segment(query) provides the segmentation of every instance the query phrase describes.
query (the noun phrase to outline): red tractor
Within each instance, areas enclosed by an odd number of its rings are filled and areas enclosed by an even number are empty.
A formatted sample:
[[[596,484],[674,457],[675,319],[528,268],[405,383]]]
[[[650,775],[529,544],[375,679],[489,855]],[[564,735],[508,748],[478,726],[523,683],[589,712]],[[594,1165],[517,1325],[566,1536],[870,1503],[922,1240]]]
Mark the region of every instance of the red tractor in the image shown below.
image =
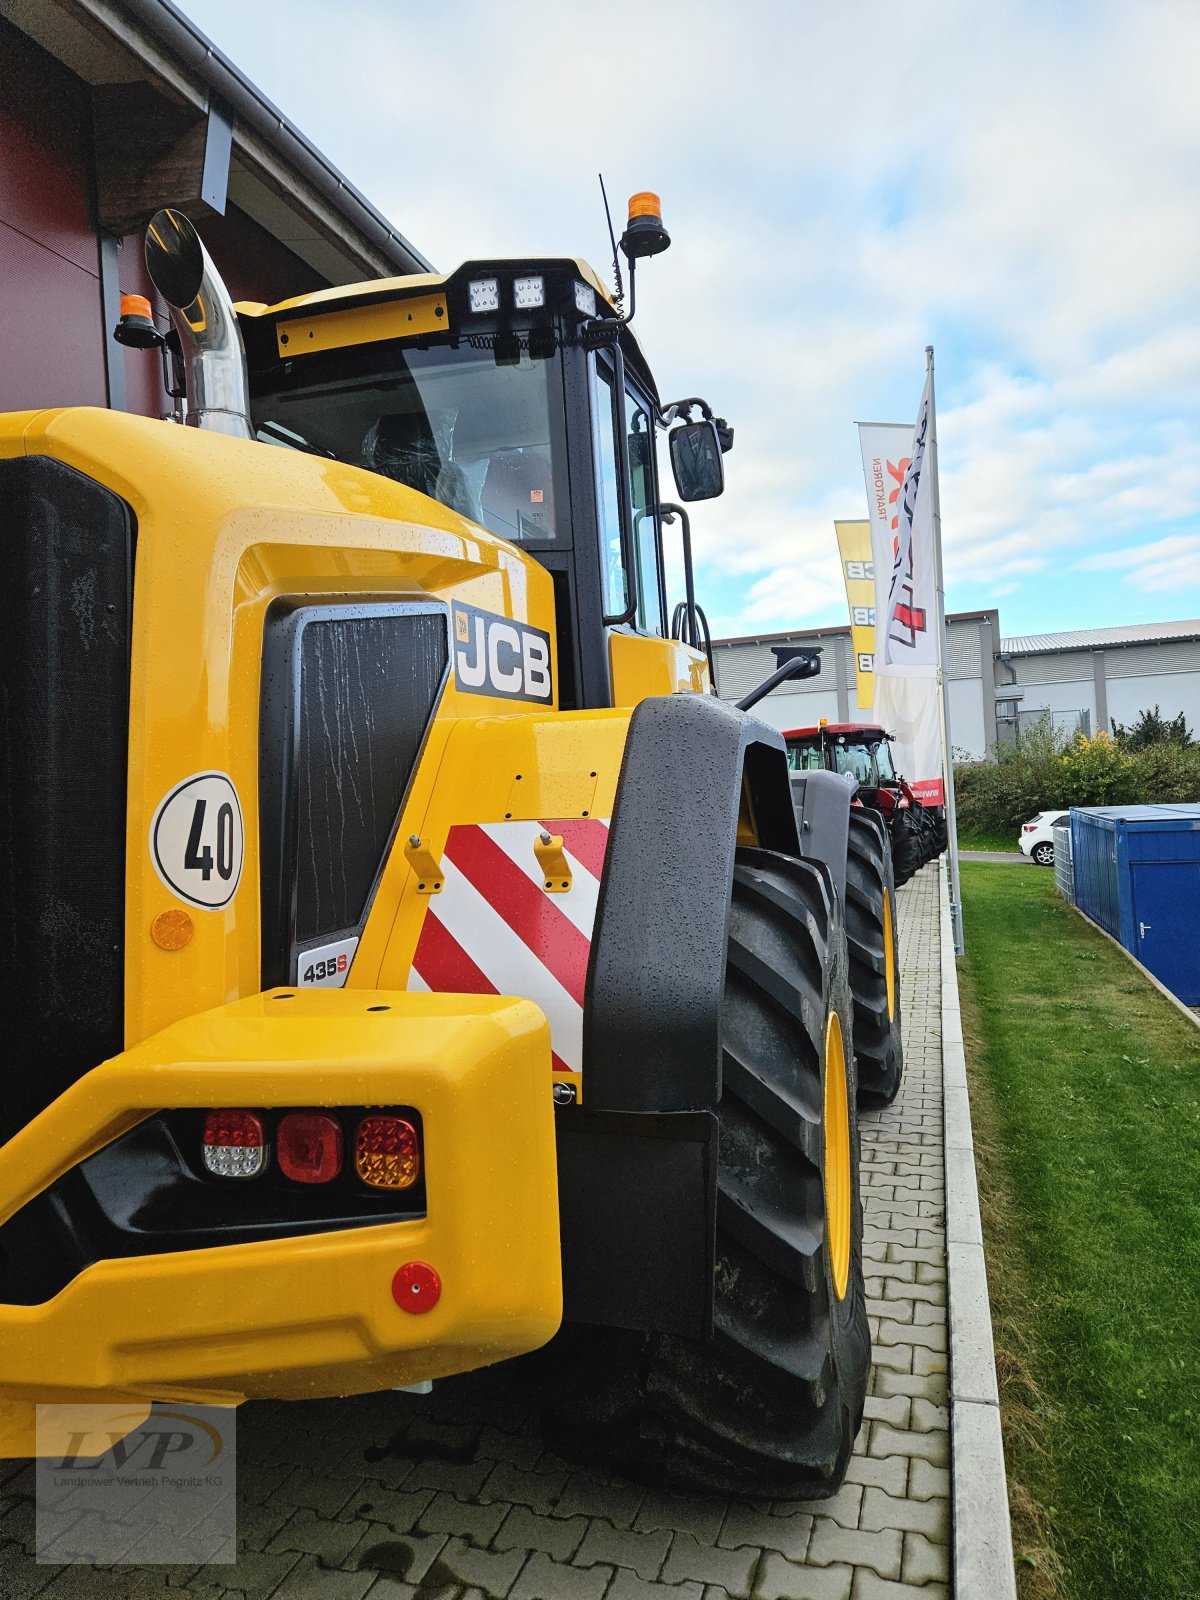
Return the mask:
[[[827,770],[855,779],[858,785],[852,803],[878,812],[890,836],[896,885],[902,885],[920,868],[947,848],[947,829],[944,807],[924,804],[903,777],[896,772],[891,753],[891,737],[882,726],[857,723],[835,724],[822,721],[818,726],[785,731],[790,769],[795,774],[813,770]]]

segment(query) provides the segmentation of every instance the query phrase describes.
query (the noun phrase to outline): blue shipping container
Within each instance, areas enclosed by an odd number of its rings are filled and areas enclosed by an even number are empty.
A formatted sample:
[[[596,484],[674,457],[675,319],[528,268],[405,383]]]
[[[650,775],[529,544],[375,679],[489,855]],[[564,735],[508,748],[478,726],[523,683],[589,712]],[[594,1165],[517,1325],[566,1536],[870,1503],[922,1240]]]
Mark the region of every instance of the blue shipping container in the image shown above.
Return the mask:
[[[1200,803],[1119,807],[1072,808],[1070,815],[1075,904],[1130,952],[1186,1005],[1200,1005]]]

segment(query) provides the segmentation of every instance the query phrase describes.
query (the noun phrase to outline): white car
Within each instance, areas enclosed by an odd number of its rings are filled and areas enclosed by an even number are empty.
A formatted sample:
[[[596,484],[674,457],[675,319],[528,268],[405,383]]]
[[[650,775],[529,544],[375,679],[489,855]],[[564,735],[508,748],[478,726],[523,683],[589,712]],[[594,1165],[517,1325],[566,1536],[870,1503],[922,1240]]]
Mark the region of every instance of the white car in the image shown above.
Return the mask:
[[[1054,844],[1052,831],[1054,824],[1070,814],[1065,810],[1040,812],[1022,826],[1018,841],[1019,849],[1039,865],[1052,866],[1054,862]]]

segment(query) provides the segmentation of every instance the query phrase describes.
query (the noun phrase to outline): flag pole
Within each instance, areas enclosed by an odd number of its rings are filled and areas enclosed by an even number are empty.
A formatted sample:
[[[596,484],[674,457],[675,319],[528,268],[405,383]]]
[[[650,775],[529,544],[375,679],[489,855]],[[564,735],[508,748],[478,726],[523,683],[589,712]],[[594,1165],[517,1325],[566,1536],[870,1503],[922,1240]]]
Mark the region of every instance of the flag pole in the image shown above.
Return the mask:
[[[955,954],[961,957],[964,952],[954,776],[948,680],[946,674],[947,636],[945,610],[934,374],[934,350],[931,344],[925,350],[930,394],[930,466],[932,473],[932,513],[938,640],[938,677],[940,689],[940,715],[948,857],[950,878],[949,893],[951,919]]]

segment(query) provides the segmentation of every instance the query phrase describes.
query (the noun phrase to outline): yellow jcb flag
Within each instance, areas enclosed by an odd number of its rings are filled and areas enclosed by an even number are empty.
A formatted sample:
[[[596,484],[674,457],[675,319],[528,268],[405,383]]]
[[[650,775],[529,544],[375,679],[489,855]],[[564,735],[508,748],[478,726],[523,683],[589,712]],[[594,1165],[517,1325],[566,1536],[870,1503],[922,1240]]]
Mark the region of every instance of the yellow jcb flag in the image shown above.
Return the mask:
[[[870,522],[864,521],[834,521],[849,607],[856,676],[856,689],[859,706],[865,710],[873,708],[874,686],[875,617],[875,587]]]

